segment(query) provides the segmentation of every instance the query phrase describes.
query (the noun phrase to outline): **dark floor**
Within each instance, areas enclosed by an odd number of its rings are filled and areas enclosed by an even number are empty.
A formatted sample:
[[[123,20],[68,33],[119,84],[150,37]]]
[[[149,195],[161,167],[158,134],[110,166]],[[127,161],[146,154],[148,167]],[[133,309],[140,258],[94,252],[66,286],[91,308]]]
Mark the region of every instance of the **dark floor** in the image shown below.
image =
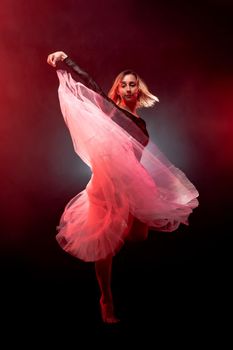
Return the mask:
[[[194,227],[179,229],[176,233],[170,234],[158,233],[150,235],[148,241],[126,244],[114,259],[112,284],[117,314],[121,320],[120,324],[112,326],[102,324],[100,317],[98,300],[99,292],[92,263],[84,263],[64,253],[54,239],[49,249],[42,248],[44,242],[38,242],[38,250],[29,254],[29,247],[11,257],[2,257],[2,289],[3,295],[2,299],[4,326],[7,330],[20,330],[20,337],[23,342],[28,341],[28,332],[41,341],[45,335],[57,341],[66,343],[76,339],[78,343],[82,337],[89,341],[110,337],[136,339],[140,340],[146,336],[154,339],[156,345],[159,340],[165,343],[172,340],[178,343],[184,342],[187,337],[192,345],[204,336],[207,343],[220,337],[224,341],[230,335],[229,322],[232,312],[232,289],[231,285],[232,273],[231,265],[232,259],[232,236],[228,233],[200,232]],[[15,339],[10,337],[7,341]]]

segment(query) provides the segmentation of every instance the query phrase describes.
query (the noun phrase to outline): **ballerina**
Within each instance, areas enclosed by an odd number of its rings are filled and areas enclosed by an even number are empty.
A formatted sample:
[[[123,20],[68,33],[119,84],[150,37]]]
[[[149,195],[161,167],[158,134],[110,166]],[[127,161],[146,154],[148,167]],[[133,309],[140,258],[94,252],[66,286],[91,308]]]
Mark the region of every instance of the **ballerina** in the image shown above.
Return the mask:
[[[115,314],[111,287],[112,265],[112,258],[120,249],[126,240],[143,240],[147,238],[149,229],[153,230],[170,232],[176,230],[180,224],[188,224],[188,217],[198,205],[198,193],[195,187],[187,178],[184,173],[171,164],[155,145],[152,151],[146,148],[149,142],[149,134],[145,122],[138,114],[138,109],[144,107],[151,107],[160,100],[150,92],[147,86],[137,73],[131,70],[126,70],[118,74],[107,96],[90,75],[80,67],[63,50],[48,54],[47,63],[54,67],[61,61],[85,83],[78,82],[65,70],[57,70],[59,81],[59,98],[62,114],[71,134],[75,151],[86,164],[91,168],[92,174],[91,178],[85,189],[72,199],[66,206],[60,221],[56,238],[61,247],[70,254],[82,260],[94,262],[96,275],[100,291],[100,309],[103,322],[108,323],[116,323],[120,321]]]

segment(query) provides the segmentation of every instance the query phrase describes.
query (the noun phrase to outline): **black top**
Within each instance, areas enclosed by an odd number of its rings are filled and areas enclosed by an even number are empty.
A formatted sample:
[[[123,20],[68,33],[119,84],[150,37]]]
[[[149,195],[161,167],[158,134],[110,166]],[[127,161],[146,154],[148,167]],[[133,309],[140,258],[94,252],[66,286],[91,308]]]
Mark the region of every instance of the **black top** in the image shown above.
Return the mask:
[[[144,139],[143,143],[144,147],[148,142],[149,136],[148,132],[146,128],[146,122],[141,118],[137,117],[128,111],[121,108],[112,101],[103,91],[89,74],[78,66],[70,57],[67,57],[63,62],[69,67],[83,80],[85,85],[92,90],[96,92],[102,96],[111,103],[122,112],[136,124],[142,131],[146,137],[147,138],[146,142]],[[140,140],[138,141],[142,143]],[[119,125],[119,120],[118,123]]]

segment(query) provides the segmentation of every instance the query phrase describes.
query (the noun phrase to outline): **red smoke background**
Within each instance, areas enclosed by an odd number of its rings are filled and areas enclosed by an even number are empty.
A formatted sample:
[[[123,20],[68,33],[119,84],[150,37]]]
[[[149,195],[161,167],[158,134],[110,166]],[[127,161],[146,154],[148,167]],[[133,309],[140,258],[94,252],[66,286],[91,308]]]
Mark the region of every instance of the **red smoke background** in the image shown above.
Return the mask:
[[[200,192],[200,205],[190,217],[190,226],[172,234],[155,234],[148,246],[144,243],[131,251],[131,260],[121,252],[118,270],[123,273],[121,259],[127,259],[130,272],[134,271],[132,265],[155,264],[158,273],[160,265],[169,267],[179,264],[181,270],[177,273],[181,280],[187,264],[199,275],[203,265],[205,273],[210,266],[214,266],[209,275],[212,288],[217,266],[227,273],[232,262],[231,252],[232,236],[230,227],[233,166],[233,118],[232,14],[233,6],[231,1],[219,0],[187,1],[102,1],[42,1],[38,2],[3,0],[0,5],[0,49],[1,73],[0,96],[1,109],[0,138],[1,156],[1,219],[0,250],[3,272],[8,282],[10,274],[14,281],[43,280],[54,280],[68,275],[75,279],[76,262],[59,248],[55,240],[56,229],[61,213],[68,200],[85,187],[90,177],[90,171],[74,152],[70,136],[62,118],[57,95],[58,81],[55,69],[46,63],[47,55],[54,51],[63,50],[94,77],[106,93],[109,89],[116,75],[125,68],[132,68],[144,79],[152,92],[159,97],[160,103],[153,108],[139,112],[146,121],[151,138],[177,167],[183,170]],[[228,283],[218,269],[217,280],[226,290]],[[81,264],[79,268],[90,276],[89,268]],[[205,280],[203,272],[200,284]]]

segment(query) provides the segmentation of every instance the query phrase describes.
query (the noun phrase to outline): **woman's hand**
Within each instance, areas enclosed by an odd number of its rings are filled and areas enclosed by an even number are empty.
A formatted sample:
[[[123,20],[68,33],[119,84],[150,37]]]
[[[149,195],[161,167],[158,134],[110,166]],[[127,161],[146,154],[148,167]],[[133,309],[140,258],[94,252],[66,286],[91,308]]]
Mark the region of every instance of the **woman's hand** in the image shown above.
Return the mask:
[[[56,63],[60,61],[62,61],[67,57],[69,56],[62,51],[58,51],[53,53],[52,53],[48,55],[47,62],[49,64],[54,67],[56,67]]]

